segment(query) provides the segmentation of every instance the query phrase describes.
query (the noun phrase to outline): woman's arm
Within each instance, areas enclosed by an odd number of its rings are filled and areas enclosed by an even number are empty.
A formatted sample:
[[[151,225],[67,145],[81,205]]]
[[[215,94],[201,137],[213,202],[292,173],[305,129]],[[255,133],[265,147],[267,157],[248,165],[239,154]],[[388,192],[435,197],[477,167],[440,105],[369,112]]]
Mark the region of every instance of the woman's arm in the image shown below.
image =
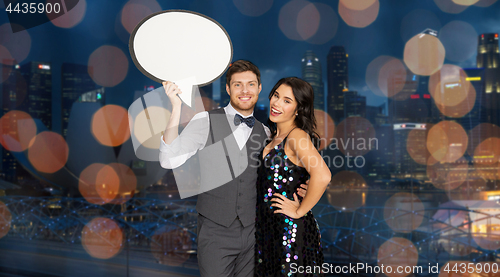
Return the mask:
[[[300,204],[295,194],[294,195],[294,201],[289,200],[285,196],[278,194],[274,194],[279,198],[273,206],[281,207],[281,210],[276,210],[275,213],[283,213],[293,218],[299,218],[303,216],[316,205],[322,196],[327,186],[331,179],[331,173],[323,159],[312,143],[310,138],[305,131],[299,129],[291,132],[287,140],[287,145],[302,166],[307,170],[310,175],[310,178],[306,195]]]

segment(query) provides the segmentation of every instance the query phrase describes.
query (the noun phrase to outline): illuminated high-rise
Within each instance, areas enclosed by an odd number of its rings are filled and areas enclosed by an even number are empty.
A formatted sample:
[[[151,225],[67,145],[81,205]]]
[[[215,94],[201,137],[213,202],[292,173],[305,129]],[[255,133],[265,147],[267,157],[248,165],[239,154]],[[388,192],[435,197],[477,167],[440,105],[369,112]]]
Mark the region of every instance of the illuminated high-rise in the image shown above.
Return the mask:
[[[77,101],[82,94],[97,89],[97,84],[93,81],[88,73],[88,67],[85,65],[67,63],[63,63],[61,73],[61,85],[62,107],[62,114],[61,118],[62,122],[62,136],[66,139],[70,113],[74,102]]]
[[[39,119],[50,131],[52,126],[52,75],[51,64],[47,62],[30,62],[20,66],[21,73],[27,84],[27,93],[25,101],[27,106],[25,111],[29,113],[34,118]]]
[[[478,46],[477,63],[476,68],[484,68],[484,91],[480,91],[485,95],[481,95],[481,99],[485,106],[488,120],[486,121],[498,125],[500,124],[500,65],[499,37],[498,33],[488,33],[479,35],[478,40]]]
[[[314,52],[308,49],[304,55],[301,61],[302,79],[308,82],[313,87],[314,93],[314,108],[316,109],[325,110],[324,95],[324,86],[322,78],[322,71],[321,64],[319,60]]]
[[[332,46],[327,57],[327,90],[328,112],[335,122],[340,122],[344,116],[344,89],[349,87],[348,74],[348,56],[343,46]]]

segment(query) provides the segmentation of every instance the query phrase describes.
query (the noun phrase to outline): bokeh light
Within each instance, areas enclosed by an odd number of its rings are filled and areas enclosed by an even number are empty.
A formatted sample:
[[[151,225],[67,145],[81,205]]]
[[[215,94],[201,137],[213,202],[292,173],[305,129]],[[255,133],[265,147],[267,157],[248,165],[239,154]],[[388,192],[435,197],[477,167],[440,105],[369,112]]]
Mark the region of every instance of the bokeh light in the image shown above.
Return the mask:
[[[345,7],[352,10],[360,10],[358,11],[364,10],[368,8],[376,2],[378,0],[340,0]]]
[[[337,125],[335,135],[333,142],[336,146],[344,155],[357,156],[361,156],[367,153],[372,149],[377,149],[376,133],[372,124],[365,118],[357,116],[345,118],[340,124]]]
[[[338,8],[339,14],[346,24],[352,27],[362,28],[366,27],[372,23],[377,19],[379,12],[380,4],[378,0],[375,0],[370,6],[366,8],[361,10],[351,9],[343,3],[351,1],[339,1],[339,5]],[[349,6],[356,5],[357,7],[357,2],[349,5]],[[358,1],[361,2],[372,2],[370,1]]]
[[[15,111],[10,111],[3,115],[0,119],[0,144],[6,149],[10,151],[18,152],[26,150],[30,145],[31,140],[34,138],[37,132],[37,128],[35,123],[32,117],[28,113],[21,111],[13,110]]]
[[[126,202],[131,199],[134,195],[137,188],[137,178],[135,174],[132,169],[128,166],[120,163],[111,163],[109,165],[119,177],[119,188],[118,192],[116,196],[110,203],[117,204],[122,204]]]
[[[473,158],[474,167],[480,174],[484,179],[489,180],[500,180],[500,138],[496,137],[489,137],[484,140],[476,147],[474,151]]]
[[[5,46],[1,45],[0,46],[0,63],[2,64],[11,65],[15,63],[15,61],[10,52]],[[10,74],[10,71],[13,69],[10,67],[2,66],[2,70],[4,71],[8,70],[8,73],[1,74],[3,78],[0,81],[0,83],[4,81]]]
[[[46,13],[47,16],[52,23],[56,26],[62,28],[72,28],[80,23],[83,19],[86,13],[87,4],[85,0],[79,0],[76,5],[70,11],[66,13],[61,16],[55,13]],[[47,4],[48,3],[56,4],[54,3],[61,3],[56,0],[47,0]]]
[[[104,145],[113,147],[121,145],[130,138],[129,120],[129,115],[126,109],[120,106],[114,105],[106,105],[99,109],[92,117],[92,133],[98,142]]]
[[[409,13],[403,18],[401,22],[400,33],[403,40],[405,42],[407,41],[417,34],[428,28],[435,30],[440,30],[442,26],[440,21],[436,15],[432,12],[427,10],[419,9],[415,9]]]
[[[233,2],[237,9],[243,14],[247,16],[251,16],[256,17],[260,16],[267,12],[272,6],[273,4],[273,0],[256,0],[252,1],[240,0],[233,0]]]
[[[330,184],[326,191],[328,200],[331,205],[340,209],[346,209],[347,211],[351,211],[365,205],[368,191],[367,183],[361,175],[353,171],[340,171],[332,177]]]
[[[138,23],[147,16],[153,13],[158,12],[163,10],[156,0],[131,0],[126,3],[123,8],[121,12],[121,22],[123,26],[127,31],[128,33],[132,33],[133,30]]]
[[[406,65],[413,73],[426,76],[431,75],[438,71],[443,65],[446,53],[443,45],[438,38],[428,34],[418,34],[413,37],[405,44],[404,53],[404,61]]]
[[[448,117],[456,118],[460,118],[463,117],[469,113],[474,107],[476,99],[476,91],[474,87],[475,86],[469,86],[469,89],[467,93],[467,97],[461,102],[454,106],[449,106],[442,104],[435,103],[440,113]]]
[[[319,27],[320,23],[320,14],[316,7],[312,2],[300,10],[297,16],[297,30],[302,39],[306,40],[312,37],[317,31]]]
[[[107,218],[95,218],[88,223],[83,227],[81,239],[82,240],[82,244],[86,252],[92,257],[100,259],[108,259],[114,257],[121,249],[123,245],[123,232],[116,222]]]
[[[380,266],[384,265],[387,269],[388,265],[392,267],[393,271],[392,273],[386,273],[387,276],[392,277],[402,277],[410,275],[412,273],[398,273],[395,269],[399,266],[401,266],[404,272],[405,267],[409,267],[413,268],[417,264],[418,260],[418,251],[412,242],[404,238],[398,237],[393,237],[382,244],[379,249],[377,258],[379,267]]]
[[[163,226],[162,228],[158,229],[152,237],[151,250],[153,255],[161,264],[165,264],[169,266],[180,266],[189,259],[190,255],[188,251],[192,248],[192,242],[190,234],[187,230],[177,229],[172,229],[167,226]]]
[[[459,5],[468,6],[469,6],[473,5],[479,1],[480,0],[451,0],[455,3]]]
[[[461,5],[460,5],[454,2],[454,0],[438,0],[434,0],[434,1],[439,8],[440,9],[444,12],[453,14],[457,14],[463,12],[469,6]],[[462,1],[460,0],[455,0],[456,1]],[[464,0],[466,1],[468,0]]]
[[[450,106],[456,106],[467,99],[469,93],[474,89],[470,81],[467,80],[467,76],[463,69],[455,65],[445,64],[440,70],[430,76],[428,86],[429,92],[437,105]]]
[[[1,200],[0,202],[0,239],[6,235],[9,231],[11,226],[12,216],[7,206]]]
[[[99,182],[105,181],[108,188],[115,188],[116,186],[109,183],[113,181],[119,183],[119,178],[112,168],[103,164],[98,163],[94,163],[85,168],[80,174],[79,179],[79,185],[78,187],[80,192],[87,202],[100,205],[111,202],[110,201],[106,201],[99,195],[103,193],[98,193],[97,187],[105,188],[104,184]],[[98,181],[98,176],[100,172],[102,177],[104,175],[101,173],[106,173],[110,176],[106,179],[101,177]],[[117,176],[118,180],[110,180],[109,177],[113,178],[113,177]]]
[[[472,228],[471,232],[474,240],[480,247],[489,250],[495,250],[500,249],[500,228],[497,226],[500,226],[500,219],[496,217],[498,214],[498,207],[492,207],[491,203],[485,202],[478,207],[473,209],[475,212],[470,212],[470,218],[472,222]]]
[[[430,154],[426,148],[427,132],[431,125],[426,123],[426,129],[414,129],[409,132],[407,139],[407,145],[406,149],[412,159],[417,163],[423,165],[427,165]]]
[[[388,96],[379,88],[379,74],[382,67],[387,63],[396,59],[392,57],[383,55],[376,58],[369,63],[367,67],[365,75],[365,79],[366,83],[372,92],[379,96]],[[404,80],[401,80],[402,86],[404,86]],[[395,82],[397,86],[401,82]]]
[[[28,159],[35,169],[41,172],[48,173],[53,173],[61,169],[65,165],[68,160],[69,152],[69,148],[64,138],[57,133],[49,131],[44,131],[35,136],[32,140],[31,145],[28,150]]]
[[[314,3],[315,7],[319,12],[319,26],[315,34],[306,40],[308,43],[315,44],[323,44],[329,41],[336,35],[339,21],[338,16],[331,6],[323,3]]]
[[[0,63],[4,63],[10,65],[18,64],[25,60],[29,53],[31,49],[31,37],[27,31],[22,31],[14,33],[12,31],[11,24],[7,23],[0,26],[0,34],[2,34],[0,37],[0,45],[3,45],[9,52],[2,51],[0,58]],[[23,27],[17,26],[21,29]],[[16,25],[18,24],[12,23]]]
[[[96,49],[90,56],[88,62],[88,72],[89,74],[96,84],[106,87],[111,87],[115,86],[123,81],[127,75],[129,63],[127,57],[122,50],[114,46],[105,45]]]
[[[475,6],[482,7],[488,7],[495,3],[496,3],[497,0],[480,0],[474,4]]]
[[[486,139],[492,137],[496,138],[500,138],[500,127],[490,123],[481,123],[476,125],[473,129],[469,130],[468,136],[469,140],[467,152],[470,156],[474,156],[474,152],[477,146]]]
[[[402,61],[398,59],[392,58],[383,65],[380,69],[378,76],[378,86],[384,95],[391,98],[395,96],[402,91],[405,87],[408,75],[405,67]]]
[[[421,224],[424,218],[424,206],[419,198],[415,195],[411,193],[401,192],[402,193],[397,193],[392,196],[386,201],[384,209],[384,218],[389,227],[396,232],[405,233],[409,233],[418,228]]]
[[[279,15],[279,27],[283,33],[287,38],[292,40],[303,41],[304,39],[299,30],[304,33],[310,32],[312,31],[316,32],[319,26],[319,17],[313,18],[310,16],[317,13],[312,12],[315,8],[313,4],[307,1],[303,0],[292,0],[284,5],[281,9]],[[311,22],[306,21],[311,19]],[[299,20],[299,14],[301,15]]]
[[[467,178],[469,169],[468,162],[464,157],[462,157],[456,161],[452,163],[441,163],[441,162],[430,165],[427,166],[427,176],[429,180],[436,188],[444,190],[452,190],[458,187],[464,183]]]
[[[477,51],[477,39],[478,35],[476,31],[473,26],[466,22],[462,21],[451,21],[442,28],[439,33],[439,38],[446,50],[446,58],[452,61],[459,62],[465,61],[474,55]]]
[[[468,140],[467,134],[461,125],[453,121],[441,121],[432,127],[429,131],[427,139],[427,148],[433,158],[439,161],[451,163],[454,162],[463,156],[467,148]]]
[[[333,120],[328,113],[318,109],[315,109],[314,113],[317,125],[317,129],[316,130],[320,138],[320,146],[318,150],[322,150],[326,148],[330,143],[331,142],[334,135],[335,129],[335,125]]]
[[[171,112],[162,107],[150,106],[146,109],[145,109],[138,114],[134,120],[133,125],[134,135],[142,146],[152,149],[159,149],[160,145],[160,138],[162,134],[161,130],[165,130],[170,118]],[[149,130],[151,126],[153,130]],[[152,117],[155,120],[151,120]]]

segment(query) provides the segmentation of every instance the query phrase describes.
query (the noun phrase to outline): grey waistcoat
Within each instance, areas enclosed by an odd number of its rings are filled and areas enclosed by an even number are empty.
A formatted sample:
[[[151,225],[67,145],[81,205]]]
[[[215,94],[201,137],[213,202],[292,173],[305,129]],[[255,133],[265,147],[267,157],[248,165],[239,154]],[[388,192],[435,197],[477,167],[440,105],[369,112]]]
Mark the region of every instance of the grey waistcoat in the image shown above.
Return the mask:
[[[235,178],[221,186],[206,192],[199,195],[196,208],[200,214],[218,224],[229,227],[234,220],[238,217],[245,227],[255,223],[256,211],[256,191],[257,169],[260,164],[260,158],[258,156],[267,138],[263,125],[256,120],[249,138],[246,143],[245,147],[240,151],[235,139],[227,120],[214,120],[215,115],[225,115],[224,109],[217,109],[208,112],[210,120],[210,131],[205,148],[215,142],[223,140],[227,144],[227,149],[232,149],[239,152],[239,155],[231,154],[230,163],[235,173]],[[200,163],[200,168],[203,175],[203,163]]]

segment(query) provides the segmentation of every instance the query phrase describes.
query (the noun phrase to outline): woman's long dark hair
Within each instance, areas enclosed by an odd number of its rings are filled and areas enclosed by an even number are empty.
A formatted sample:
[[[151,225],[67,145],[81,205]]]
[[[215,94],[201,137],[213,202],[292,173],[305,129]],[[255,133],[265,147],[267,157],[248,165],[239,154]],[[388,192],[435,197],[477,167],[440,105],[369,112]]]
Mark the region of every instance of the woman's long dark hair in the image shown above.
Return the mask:
[[[309,135],[314,146],[318,149],[320,142],[319,136],[316,131],[316,121],[314,111],[314,91],[312,87],[308,82],[296,77],[287,77],[279,80],[272,89],[269,95],[269,101],[272,98],[276,90],[283,84],[292,88],[293,94],[297,103],[297,109],[296,111],[297,115],[294,122],[297,127],[305,131]],[[277,132],[276,124],[268,119],[268,123],[271,133],[271,139],[275,137]]]

